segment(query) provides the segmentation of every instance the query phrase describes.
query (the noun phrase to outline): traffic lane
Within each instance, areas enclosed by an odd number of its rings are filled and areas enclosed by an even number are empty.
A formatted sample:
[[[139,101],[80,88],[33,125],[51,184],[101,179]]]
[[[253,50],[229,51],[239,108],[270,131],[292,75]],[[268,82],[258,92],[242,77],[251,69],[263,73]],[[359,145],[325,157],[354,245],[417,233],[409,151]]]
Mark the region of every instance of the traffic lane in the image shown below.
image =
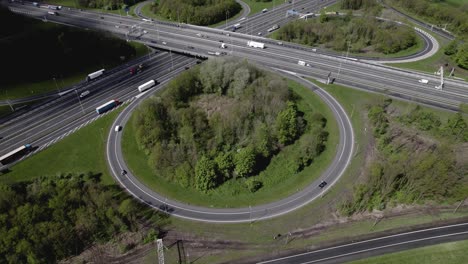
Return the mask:
[[[260,262],[258,264],[280,264],[331,263],[338,263],[394,252],[435,244],[466,239],[468,239],[468,223],[459,224],[439,227],[413,231],[354,242],[337,245],[321,249],[313,249],[312,251],[294,255],[277,258]]]

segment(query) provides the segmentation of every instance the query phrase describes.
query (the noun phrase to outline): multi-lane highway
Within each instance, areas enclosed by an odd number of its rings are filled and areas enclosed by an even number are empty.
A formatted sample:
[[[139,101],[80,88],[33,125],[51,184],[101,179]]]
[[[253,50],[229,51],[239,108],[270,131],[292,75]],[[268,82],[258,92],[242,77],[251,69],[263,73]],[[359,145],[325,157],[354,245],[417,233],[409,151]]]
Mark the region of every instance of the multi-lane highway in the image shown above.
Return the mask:
[[[185,69],[196,63],[196,59],[190,57],[162,52],[150,56],[146,62],[146,69],[141,73],[130,77],[129,70],[130,66],[122,66],[101,78],[83,87],[79,90],[72,89],[67,93],[58,98],[52,99],[41,105],[3,123],[0,132],[1,137],[0,148],[3,154],[21,145],[30,144],[40,150],[46,147],[99,117],[95,110],[96,107],[112,99],[116,99],[123,103],[130,100],[138,94],[137,86],[151,79],[162,81],[172,78]],[[79,99],[79,94],[88,89],[91,94]]]
[[[127,38],[138,38],[143,41],[149,41],[159,48],[176,50],[193,54],[208,55],[208,52],[224,52],[228,56],[247,58],[260,64],[291,71],[310,76],[318,79],[325,80],[329,74],[336,79],[335,83],[362,89],[377,91],[404,98],[430,104],[455,109],[462,103],[468,102],[468,83],[457,80],[445,80],[443,90],[438,90],[434,87],[440,84],[437,76],[401,70],[360,61],[350,60],[315,53],[313,49],[296,45],[280,45],[275,41],[260,37],[248,35],[237,32],[230,32],[228,36],[226,31],[190,25],[183,25],[179,27],[175,24],[164,22],[148,22],[133,18],[76,11],[78,10],[62,10],[59,16],[47,17],[50,20],[82,27],[113,32]],[[266,49],[257,49],[246,46],[249,40],[265,43]],[[13,6],[11,9],[34,10],[34,6]],[[308,67],[298,65],[298,60],[303,60],[312,66]],[[418,83],[421,78],[429,80],[428,84]],[[220,49],[221,41],[227,45],[227,49]]]

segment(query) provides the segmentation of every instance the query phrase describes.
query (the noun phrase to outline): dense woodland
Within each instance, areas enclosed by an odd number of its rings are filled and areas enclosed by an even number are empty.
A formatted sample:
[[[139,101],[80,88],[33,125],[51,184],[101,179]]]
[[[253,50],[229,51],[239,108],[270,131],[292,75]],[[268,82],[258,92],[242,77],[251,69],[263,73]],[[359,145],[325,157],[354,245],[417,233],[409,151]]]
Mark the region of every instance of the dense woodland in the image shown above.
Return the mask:
[[[99,176],[91,174],[85,175],[63,175],[56,178],[38,178],[32,182],[20,183],[11,186],[0,184],[0,263],[54,263],[69,256],[76,255],[95,242],[105,242],[121,232],[142,230],[142,223],[151,223],[155,225],[165,217],[143,205],[137,203],[117,186],[105,186],[100,183]],[[154,239],[157,235],[157,231],[152,228],[148,239]]]
[[[281,28],[276,35],[278,39],[312,46],[321,45],[339,51],[344,51],[348,49],[348,42],[350,45],[350,51],[355,52],[363,52],[372,50],[386,54],[390,54],[395,53],[413,46],[417,41],[417,37],[413,30],[409,27],[397,26],[395,23],[379,21],[372,16],[354,17],[350,11],[345,17],[326,16],[323,12],[319,19],[299,20],[289,23]]]
[[[128,6],[135,5],[136,3],[144,1],[145,0],[77,0],[78,5],[82,7],[91,8],[99,8],[107,10],[114,10],[121,9]]]
[[[215,24],[230,18],[234,16],[242,10],[241,5],[234,0],[157,0],[151,5],[151,10],[156,14],[158,14],[168,19],[179,22],[205,26]]]
[[[368,116],[373,128],[373,133],[376,139],[377,158],[370,166],[368,176],[365,184],[358,184],[355,188],[352,199],[344,203],[341,208],[342,212],[347,215],[357,212],[375,209],[381,210],[397,204],[423,203],[429,201],[443,203],[451,203],[465,199],[468,193],[468,167],[464,158],[456,159],[456,146],[463,142],[468,142],[468,126],[460,113],[454,114],[444,123],[433,113],[422,109],[418,106],[408,113],[402,114],[391,113],[391,100],[386,101],[369,107]]]
[[[452,5],[443,0],[414,0],[410,1],[402,0],[387,0],[387,2],[391,3],[409,13],[414,14],[428,22],[443,28],[445,27],[457,35],[457,39],[451,42],[445,50],[445,54],[451,56],[456,63],[461,67],[468,70],[468,2],[464,3],[459,6]]]
[[[204,193],[232,178],[253,176],[257,174],[267,166],[271,158],[284,147],[294,142],[309,128],[312,132],[300,144],[297,157],[293,158],[290,165],[292,174],[299,172],[324,150],[328,133],[323,129],[327,120],[319,113],[315,113],[310,120],[304,120],[303,114],[296,104],[297,96],[288,89],[287,82],[282,78],[258,69],[244,61],[231,59],[225,60],[213,59],[182,74],[170,83],[160,97],[154,97],[144,102],[136,111],[133,125],[136,131],[136,139],[140,148],[148,154],[150,166],[158,176],[187,188],[196,188]],[[261,182],[247,181],[248,188],[253,192],[262,186]]]
[[[128,59],[136,55],[135,49],[126,42],[101,32],[96,32],[81,30],[75,28],[52,24],[46,24],[41,21],[14,14],[6,9],[0,7],[0,50],[4,51],[2,55],[2,62],[4,66],[2,70],[2,78],[0,78],[0,84],[12,84],[22,82],[30,82],[46,80],[50,80],[54,77],[65,77],[70,74],[83,71],[83,69],[99,67],[121,63],[120,55]]]

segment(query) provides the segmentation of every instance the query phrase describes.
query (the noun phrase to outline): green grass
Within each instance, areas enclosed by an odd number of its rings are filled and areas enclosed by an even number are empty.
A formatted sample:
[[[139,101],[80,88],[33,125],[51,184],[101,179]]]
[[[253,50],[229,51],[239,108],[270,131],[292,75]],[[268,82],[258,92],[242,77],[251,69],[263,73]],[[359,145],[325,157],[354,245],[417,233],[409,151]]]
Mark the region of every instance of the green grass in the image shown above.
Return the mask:
[[[371,264],[375,263],[384,264],[399,264],[401,263],[410,264],[429,263],[434,264],[438,263],[443,264],[453,264],[457,263],[461,264],[468,263],[468,256],[466,253],[468,246],[468,240],[463,240],[465,241],[451,242],[409,250],[369,258],[351,262],[349,264]]]
[[[284,3],[284,1],[278,0],[267,2],[257,2],[253,0],[241,0],[244,2],[249,6],[251,10],[249,15],[252,15],[256,13],[260,12],[265,8],[267,8],[269,11],[273,9],[273,7],[276,7]],[[292,4],[288,4],[291,5],[292,8]]]
[[[337,1],[336,3],[326,7],[327,8],[324,8],[326,12],[336,12],[336,11],[340,12],[344,12],[344,11],[341,7],[341,1]]]
[[[102,174],[103,183],[112,185],[113,181],[108,171],[107,162],[105,158],[105,142],[112,123],[116,116],[124,108],[120,108],[110,113],[90,124],[86,126],[55,144],[15,165],[10,168],[10,172],[0,176],[0,183],[11,183],[23,181],[28,181],[40,176],[54,177],[62,173],[85,173],[90,172]]]
[[[131,120],[124,131],[122,147],[127,164],[134,174],[146,185],[166,197],[191,204],[214,207],[239,207],[260,204],[277,200],[292,194],[305,187],[318,177],[328,167],[336,152],[336,146],[338,142],[337,125],[328,107],[311,91],[293,82],[289,82],[290,87],[304,99],[299,102],[299,109],[305,112],[305,118],[308,119],[312,112],[322,113],[328,119],[326,130],[330,133],[327,144],[327,148],[311,165],[296,175],[292,175],[286,170],[287,156],[297,148],[297,144],[286,147],[281,153],[273,157],[268,167],[259,175],[254,178],[263,182],[263,187],[255,193],[251,193],[245,186],[245,178],[230,180],[208,194],[203,194],[193,189],[186,189],[175,183],[171,183],[157,176],[147,164],[148,156],[138,149]]]

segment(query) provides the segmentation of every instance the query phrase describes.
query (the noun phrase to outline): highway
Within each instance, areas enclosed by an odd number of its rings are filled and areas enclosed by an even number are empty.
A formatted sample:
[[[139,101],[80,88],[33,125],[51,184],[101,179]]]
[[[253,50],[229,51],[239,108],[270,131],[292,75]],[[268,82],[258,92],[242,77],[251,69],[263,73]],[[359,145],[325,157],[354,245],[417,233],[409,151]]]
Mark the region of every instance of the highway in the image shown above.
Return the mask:
[[[422,229],[390,235],[386,235],[370,239],[335,245],[323,248],[313,248],[303,253],[280,257],[275,258],[258,262],[258,264],[304,264],[319,263],[323,264],[334,263],[343,263],[364,258],[395,252],[417,248],[431,245],[468,239],[468,223],[455,224],[430,228]]]
[[[125,127],[132,112],[139,103],[151,94],[147,93],[143,96],[131,102],[129,106],[122,111],[116,119],[108,133],[107,148],[106,153],[109,166],[114,177],[127,191],[142,202],[154,208],[165,211],[170,214],[181,218],[206,222],[229,223],[252,222],[279,216],[300,208],[321,196],[339,180],[349,164],[354,151],[354,135],[352,125],[345,111],[335,99],[325,91],[308,81],[300,77],[287,74],[286,76],[301,83],[317,94],[330,108],[338,124],[340,138],[333,161],[321,177],[300,191],[288,197],[271,203],[245,208],[218,209],[195,206],[171,200],[158,194],[141,183],[127,166],[121,148],[122,133],[114,131],[114,127],[118,125]],[[322,189],[317,186],[323,180],[329,183]],[[122,170],[128,171],[126,175],[121,175]]]
[[[182,71],[196,63],[196,59],[176,54],[170,54],[166,52],[151,55],[145,62],[147,68],[141,73],[130,77],[129,70],[132,65],[118,67],[118,70],[112,70],[102,78],[96,80],[87,85],[80,90],[72,90],[58,98],[51,99],[37,107],[3,123],[0,129],[0,156],[21,145],[32,144],[39,151],[100,117],[95,111],[96,107],[112,99],[116,99],[124,103],[132,100],[138,93],[137,86],[151,79],[155,79],[159,81],[167,80],[172,78]],[[85,90],[92,92],[87,96],[80,99],[78,95]],[[142,60],[136,60],[139,64]]]
[[[295,72],[324,81],[329,74],[335,79],[335,83],[360,89],[375,91],[406,99],[454,110],[458,108],[459,104],[468,102],[467,83],[459,80],[445,80],[443,90],[434,89],[440,83],[437,76],[393,68],[360,61],[334,57],[316,53],[310,48],[292,44],[278,45],[276,41],[268,39],[244,34],[237,32],[230,32],[229,36],[223,30],[187,25],[178,27],[174,24],[165,22],[147,22],[128,17],[123,17],[70,10],[64,10],[59,16],[47,17],[51,20],[73,25],[116,33],[125,38],[135,38],[141,41],[148,41],[158,48],[175,50],[192,54],[206,55],[210,52],[224,52],[229,56],[247,58],[262,65],[269,66]],[[250,40],[265,43],[266,49],[257,49],[249,47],[245,44]],[[311,68],[297,65],[298,60],[302,60],[311,65]],[[429,84],[422,84],[417,81],[422,78],[429,80]],[[227,45],[227,49],[220,49],[221,40]],[[25,5],[22,9],[35,9]]]

